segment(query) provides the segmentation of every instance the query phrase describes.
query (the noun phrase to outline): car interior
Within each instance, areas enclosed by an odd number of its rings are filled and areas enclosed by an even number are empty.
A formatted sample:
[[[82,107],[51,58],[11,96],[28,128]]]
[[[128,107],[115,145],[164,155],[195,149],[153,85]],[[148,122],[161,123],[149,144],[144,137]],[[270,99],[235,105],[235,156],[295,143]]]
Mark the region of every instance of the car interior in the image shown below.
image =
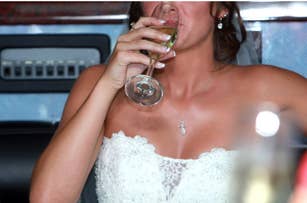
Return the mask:
[[[129,2],[108,2],[0,2],[0,203],[15,202],[29,202],[29,191],[33,167],[38,158],[51,139],[58,125],[69,92],[75,81],[82,71],[92,65],[106,63],[116,43],[118,36],[128,30],[128,18]],[[248,33],[247,40],[242,46],[234,63],[245,65],[256,63],[265,63],[287,68],[307,78],[307,46],[302,46],[307,38],[307,12],[302,12],[302,8],[307,9],[307,2],[250,2],[239,2],[242,17]],[[95,191],[95,173],[93,169],[82,192],[79,202],[97,202]],[[293,146],[297,154],[297,163],[299,163],[300,157],[306,150],[307,144],[306,138],[298,133]]]

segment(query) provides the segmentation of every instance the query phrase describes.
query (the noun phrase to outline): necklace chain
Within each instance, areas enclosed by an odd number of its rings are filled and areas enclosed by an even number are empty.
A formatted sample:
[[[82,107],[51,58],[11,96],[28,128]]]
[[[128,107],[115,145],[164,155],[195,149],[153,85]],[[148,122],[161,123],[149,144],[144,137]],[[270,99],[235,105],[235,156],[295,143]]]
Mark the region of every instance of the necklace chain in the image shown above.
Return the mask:
[[[187,133],[187,129],[185,119],[181,119],[177,120],[177,128],[178,126],[179,133],[181,136],[185,136]],[[178,117],[181,118],[179,117],[183,118],[182,117],[184,118],[184,114],[183,116],[181,115],[180,114],[174,107],[173,110],[176,114],[178,119]]]

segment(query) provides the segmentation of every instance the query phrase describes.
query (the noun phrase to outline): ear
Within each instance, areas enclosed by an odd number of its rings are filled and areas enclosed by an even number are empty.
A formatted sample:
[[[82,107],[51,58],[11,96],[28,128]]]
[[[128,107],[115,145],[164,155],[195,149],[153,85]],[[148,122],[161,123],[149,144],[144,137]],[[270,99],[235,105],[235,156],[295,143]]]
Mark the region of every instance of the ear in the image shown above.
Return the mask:
[[[223,18],[227,16],[228,16],[229,12],[229,10],[220,2],[214,2],[213,5],[213,13],[215,17],[219,19],[219,18]]]
[[[224,8],[221,8],[221,9],[217,11],[216,16],[218,18],[223,18],[227,17],[229,13],[228,9]]]

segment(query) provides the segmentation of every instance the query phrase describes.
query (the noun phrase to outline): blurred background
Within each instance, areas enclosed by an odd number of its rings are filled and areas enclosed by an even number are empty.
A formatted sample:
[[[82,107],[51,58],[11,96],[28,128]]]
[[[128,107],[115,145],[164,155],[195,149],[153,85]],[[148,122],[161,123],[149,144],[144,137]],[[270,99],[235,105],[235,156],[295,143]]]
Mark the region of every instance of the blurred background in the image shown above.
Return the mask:
[[[127,31],[129,2],[0,2],[0,9],[0,203],[7,202],[27,202],[28,189],[33,166],[40,153],[49,141],[60,119],[64,105],[70,90],[75,80],[84,69],[95,64],[106,63],[119,35]],[[245,65],[259,63],[274,65],[297,72],[307,78],[307,2],[244,2],[238,3],[241,10],[241,14],[248,32],[247,40],[242,47],[234,63]],[[303,151],[306,142],[303,138],[300,145]]]

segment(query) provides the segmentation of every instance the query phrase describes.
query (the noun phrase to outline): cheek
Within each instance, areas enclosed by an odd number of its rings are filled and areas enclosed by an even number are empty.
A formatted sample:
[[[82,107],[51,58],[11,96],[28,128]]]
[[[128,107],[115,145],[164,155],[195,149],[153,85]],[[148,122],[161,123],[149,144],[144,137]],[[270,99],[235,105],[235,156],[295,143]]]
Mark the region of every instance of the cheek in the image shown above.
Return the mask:
[[[203,19],[201,20],[197,20],[193,21],[195,22],[193,26],[195,30],[198,30],[194,32],[197,32],[195,33],[205,34],[209,32],[213,31],[214,25],[214,19],[209,15],[205,16],[202,16],[202,18],[200,17],[195,19]]]
[[[142,4],[141,4],[143,9],[144,15],[145,16],[151,16],[151,12],[152,13],[154,8],[158,5],[159,2],[142,2]]]
[[[211,15],[210,10],[208,7],[206,7],[202,9],[197,9],[193,12],[192,13],[190,17],[192,18],[195,25],[195,27],[197,27],[205,29],[210,28],[213,23],[214,19]]]
[[[198,34],[198,32],[205,33],[211,30],[212,26],[214,23],[214,19],[211,15],[210,7],[208,3],[196,3],[188,10],[186,10],[183,16],[183,22],[186,27],[193,31],[194,29]]]
[[[211,30],[214,25],[214,20],[212,16],[210,14],[206,13],[196,13],[196,14],[188,16],[186,19],[183,19],[183,31],[192,34],[203,33],[203,34],[208,32],[211,31]]]
[[[204,40],[213,32],[214,28],[214,20],[210,14],[206,13],[195,13],[192,15],[187,15],[185,19],[183,19],[181,27],[179,27],[178,40],[178,46],[183,46],[185,47],[196,43],[200,43],[203,39]]]

